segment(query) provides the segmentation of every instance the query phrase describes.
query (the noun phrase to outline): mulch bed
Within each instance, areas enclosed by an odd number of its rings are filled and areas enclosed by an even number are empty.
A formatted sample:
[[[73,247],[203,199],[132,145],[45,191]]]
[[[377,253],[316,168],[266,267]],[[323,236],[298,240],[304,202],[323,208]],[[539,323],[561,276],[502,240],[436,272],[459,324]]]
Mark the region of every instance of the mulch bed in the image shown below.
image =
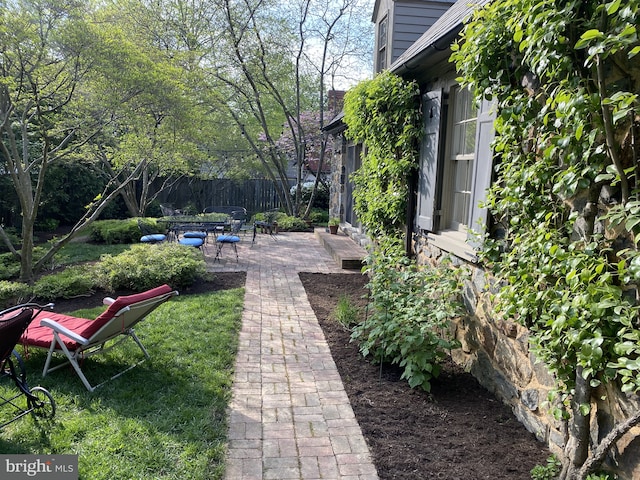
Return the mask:
[[[545,464],[550,453],[545,445],[541,443],[518,422],[510,410],[479,384],[474,378],[452,362],[446,362],[439,378],[433,382],[431,393],[410,388],[406,380],[400,380],[401,370],[390,365],[374,365],[360,355],[357,345],[350,342],[350,333],[335,320],[334,312],[339,299],[344,295],[363,311],[366,304],[366,278],[357,274],[329,274],[301,273],[300,277],[305,287],[308,297],[323,330],[356,416],[371,450],[373,459],[381,479],[514,480],[531,480],[530,470],[538,464]]]

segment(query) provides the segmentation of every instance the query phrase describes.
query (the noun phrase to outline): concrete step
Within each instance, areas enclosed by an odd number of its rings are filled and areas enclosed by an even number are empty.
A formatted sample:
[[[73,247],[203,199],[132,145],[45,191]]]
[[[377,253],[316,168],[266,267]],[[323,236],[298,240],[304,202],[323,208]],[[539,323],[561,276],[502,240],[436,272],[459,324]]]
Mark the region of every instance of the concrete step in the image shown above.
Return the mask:
[[[352,238],[340,232],[334,236],[324,229],[316,227],[315,232],[316,236],[327,251],[343,270],[360,270],[364,264],[364,260],[367,254],[366,250],[355,242]]]

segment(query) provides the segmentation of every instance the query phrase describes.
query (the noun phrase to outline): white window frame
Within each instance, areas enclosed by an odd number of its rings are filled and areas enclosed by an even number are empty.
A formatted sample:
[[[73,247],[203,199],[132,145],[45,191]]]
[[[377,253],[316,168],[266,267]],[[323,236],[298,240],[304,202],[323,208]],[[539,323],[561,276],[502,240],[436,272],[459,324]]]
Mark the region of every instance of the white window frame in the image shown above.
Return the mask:
[[[456,100],[456,91],[458,87],[454,85],[448,90],[450,94],[448,108],[444,109],[445,99],[444,91],[437,90],[423,94],[423,104],[425,115],[425,140],[422,145],[416,219],[416,229],[426,234],[428,242],[443,250],[447,251],[467,260],[476,261],[475,251],[484,232],[484,223],[486,219],[486,209],[479,207],[485,198],[491,179],[493,153],[490,146],[493,135],[494,110],[489,102],[483,101],[477,111],[477,117],[470,117],[469,121],[475,118],[474,147],[473,155],[468,152],[458,153],[453,150],[454,108]],[[453,165],[455,161],[470,161],[471,190],[465,193],[470,197],[463,225],[452,223],[452,187]]]
[[[444,231],[460,234],[463,242],[466,237],[470,219],[474,164],[477,116],[478,109],[474,105],[471,92],[467,89],[461,89],[458,85],[450,89],[448,122],[445,134],[445,146],[444,179],[442,201],[442,215],[441,224]],[[456,176],[466,164],[466,176],[464,188],[458,189],[460,184],[456,185]],[[456,205],[456,196],[466,198],[465,205]],[[468,144],[468,127],[473,128],[472,135],[472,145]],[[456,206],[461,210],[462,215],[457,219]]]
[[[389,31],[389,15],[386,13],[378,23],[376,31],[376,72],[378,73],[386,69],[388,65],[388,53]],[[384,25],[384,32],[381,31]],[[384,38],[382,38],[382,33],[384,33]]]

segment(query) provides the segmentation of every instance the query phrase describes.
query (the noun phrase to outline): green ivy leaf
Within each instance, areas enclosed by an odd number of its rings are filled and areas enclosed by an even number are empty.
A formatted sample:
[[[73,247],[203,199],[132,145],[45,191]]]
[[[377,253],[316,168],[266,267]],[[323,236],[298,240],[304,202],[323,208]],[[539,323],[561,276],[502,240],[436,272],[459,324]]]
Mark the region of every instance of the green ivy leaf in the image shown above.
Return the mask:
[[[583,403],[584,404],[580,404],[579,409],[580,414],[586,417],[587,416],[589,415],[591,410],[591,406],[589,404]]]
[[[613,0],[615,1],[606,4],[607,13],[608,15],[612,15],[616,13],[618,11],[621,4],[621,0]]]
[[[596,29],[590,29],[581,35],[580,40],[576,43],[575,48],[578,49],[585,48],[592,40],[596,39],[600,39],[605,38],[603,34],[600,30]]]

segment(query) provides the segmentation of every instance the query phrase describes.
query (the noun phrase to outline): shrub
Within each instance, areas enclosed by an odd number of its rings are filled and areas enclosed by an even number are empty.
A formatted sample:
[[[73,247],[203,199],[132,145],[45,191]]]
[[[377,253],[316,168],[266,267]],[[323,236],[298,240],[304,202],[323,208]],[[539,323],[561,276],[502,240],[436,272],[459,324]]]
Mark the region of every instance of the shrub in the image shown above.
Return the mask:
[[[60,224],[59,220],[51,218],[45,218],[37,220],[34,228],[36,231],[47,232],[52,232],[56,230]]]
[[[95,273],[95,267],[91,265],[73,265],[61,271],[46,275],[35,282],[33,289],[33,293],[36,298],[46,301],[52,301],[59,298],[70,298],[85,295],[89,295],[93,293],[98,284]]]
[[[125,220],[102,220],[93,222],[90,227],[90,238],[92,242],[110,244],[129,244],[139,242],[141,235],[136,219],[127,219]]]
[[[151,233],[165,233],[167,228],[166,224],[154,218],[134,218],[122,220],[102,220],[93,222],[90,227],[90,237],[92,242],[110,244],[129,244],[138,243],[142,235],[138,222],[142,222],[148,229]]]
[[[205,274],[206,268],[203,256],[197,249],[176,244],[165,243],[157,245],[148,245],[140,244],[132,245],[129,250],[120,254],[103,256],[97,267],[97,274],[103,287],[109,291],[124,289],[126,290],[143,291],[157,286],[164,283],[170,284],[173,288],[183,288],[191,285]]]
[[[276,222],[277,220],[279,230],[284,231],[306,231],[310,228],[305,221],[300,218],[286,215],[285,214],[281,214],[277,216]]]
[[[12,278],[16,278],[20,272],[20,262],[16,259],[12,253],[4,253],[0,255],[0,280],[7,280]]]
[[[355,326],[351,338],[359,343],[360,352],[366,357],[370,355],[373,361],[398,365],[404,369],[402,376],[412,388],[419,386],[426,391],[430,391],[430,380],[439,376],[441,362],[452,348],[456,348],[458,343],[449,332],[450,320],[463,314],[464,308],[460,301],[462,268],[452,268],[445,262],[438,266],[420,268],[409,259],[392,255],[384,255],[379,252],[373,256],[372,276],[368,287],[371,291],[372,307],[366,321]]]
[[[327,210],[329,206],[329,186],[323,183],[319,183],[312,207]],[[301,203],[304,207],[309,203],[315,182],[311,181],[312,182],[306,182],[302,184],[301,193]],[[290,194],[294,196],[297,189],[297,185],[293,185],[290,190]]]
[[[329,215],[328,211],[324,210],[315,209],[310,212],[309,219],[312,223],[317,224],[325,224],[327,223],[329,219]]]
[[[14,246],[18,246],[21,244],[21,240],[18,229],[11,227],[7,227],[9,228],[5,228],[5,232]],[[0,240],[0,252],[7,252],[8,248],[4,241]]]
[[[25,283],[0,280],[0,309],[4,309],[27,301],[31,296],[31,287]]]

